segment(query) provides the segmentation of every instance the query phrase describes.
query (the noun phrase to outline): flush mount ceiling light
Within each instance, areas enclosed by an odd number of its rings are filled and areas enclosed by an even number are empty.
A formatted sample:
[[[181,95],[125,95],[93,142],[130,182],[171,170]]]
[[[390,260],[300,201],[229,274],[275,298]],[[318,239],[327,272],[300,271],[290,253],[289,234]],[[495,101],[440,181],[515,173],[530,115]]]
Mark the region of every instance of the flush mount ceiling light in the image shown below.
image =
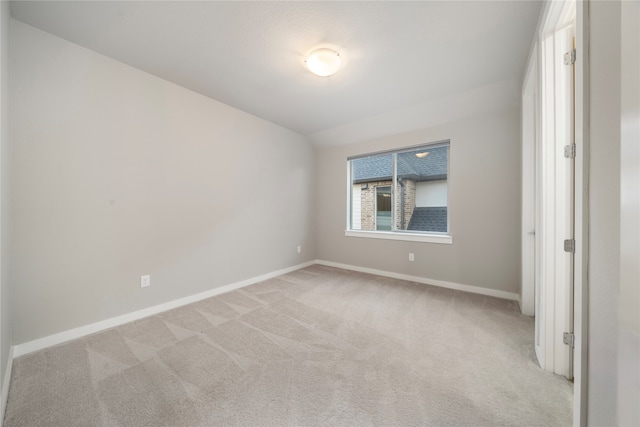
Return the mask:
[[[307,58],[305,62],[310,71],[315,74],[322,77],[329,76],[337,72],[341,65],[341,59],[339,53],[327,48],[320,48],[311,52],[311,53]]]
[[[420,152],[415,154],[417,158],[422,158],[426,157],[429,153],[430,152]]]

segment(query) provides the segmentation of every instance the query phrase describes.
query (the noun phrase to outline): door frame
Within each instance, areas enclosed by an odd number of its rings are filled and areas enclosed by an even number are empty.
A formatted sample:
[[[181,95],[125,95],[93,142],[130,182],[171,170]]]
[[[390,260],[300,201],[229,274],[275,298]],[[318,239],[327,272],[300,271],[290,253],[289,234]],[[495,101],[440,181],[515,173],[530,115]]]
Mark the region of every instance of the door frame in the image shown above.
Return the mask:
[[[521,280],[520,307],[523,315],[534,316],[536,303],[535,279],[540,273],[536,268],[536,258],[540,256],[536,250],[539,246],[536,235],[536,201],[539,197],[538,193],[539,187],[535,181],[536,171],[536,149],[540,132],[539,127],[539,113],[537,86],[538,73],[538,62],[537,55],[533,55],[529,62],[524,80],[522,95],[522,108],[521,121],[522,143],[521,161],[522,165],[521,232],[521,245],[522,257]],[[536,343],[539,336],[536,330]]]
[[[388,191],[391,207],[389,211],[390,215],[389,219],[390,221],[390,232],[393,228],[394,220],[394,216],[393,203],[391,202],[393,198],[393,183],[388,185],[378,185],[374,187],[375,194],[374,197],[375,202],[374,205],[375,219],[374,223],[376,231],[383,231],[378,228],[379,224],[378,223],[378,212],[379,214],[378,205],[378,198],[380,194],[388,194],[378,190],[389,188],[389,193]]]
[[[576,22],[575,47],[577,52],[575,67],[575,142],[581,149],[576,150],[575,167],[575,221],[574,228],[575,232],[574,283],[574,327],[575,341],[573,362],[574,380],[574,403],[573,420],[574,426],[586,426],[587,422],[588,370],[587,358],[588,354],[588,264],[589,242],[588,226],[589,216],[589,182],[588,178],[589,174],[589,75],[588,69],[589,59],[589,0],[576,0]]]
[[[576,50],[575,75],[575,125],[575,142],[577,146],[575,161],[575,190],[574,237],[575,241],[574,270],[573,320],[575,343],[573,359],[574,399],[573,419],[575,427],[586,425],[586,411],[588,387],[587,376],[588,313],[587,309],[588,224],[588,175],[589,143],[588,139],[589,119],[588,102],[589,104],[588,45],[589,0],[575,0],[575,46]],[[540,85],[540,46],[544,36],[563,26],[562,21],[566,15],[569,1],[544,2],[542,12],[531,48],[522,93],[523,104],[522,131],[533,129],[536,133],[532,139],[537,142],[541,135],[541,128],[539,124],[542,112],[539,105],[534,110],[537,116],[525,117],[524,113],[530,110],[525,104],[531,103],[531,82],[534,82],[534,103],[539,104]],[[531,138],[527,139],[523,133],[522,160],[523,175],[522,214],[522,243],[523,253],[522,273],[528,272],[541,275],[536,269],[535,257],[541,255],[539,248],[541,233],[531,227],[535,220],[532,206],[536,206],[535,194],[540,194],[535,182],[535,168],[540,167],[535,162],[535,158],[525,154],[531,152]],[[537,298],[534,281],[523,276],[521,296],[521,309],[524,314],[531,315]],[[529,236],[530,231],[536,231],[534,239]],[[533,127],[526,121],[534,121]],[[535,250],[530,249],[535,243]]]

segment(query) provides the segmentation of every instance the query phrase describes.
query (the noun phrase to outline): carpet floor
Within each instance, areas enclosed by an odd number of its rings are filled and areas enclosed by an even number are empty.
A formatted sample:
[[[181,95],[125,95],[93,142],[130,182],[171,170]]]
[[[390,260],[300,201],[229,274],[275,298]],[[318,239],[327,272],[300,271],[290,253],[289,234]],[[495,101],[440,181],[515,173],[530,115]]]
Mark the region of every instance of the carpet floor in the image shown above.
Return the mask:
[[[534,319],[520,315],[516,302],[382,277],[316,265],[250,286],[17,358],[14,362],[4,426],[24,426],[366,426],[569,426],[572,421],[572,384],[539,368],[533,351]]]

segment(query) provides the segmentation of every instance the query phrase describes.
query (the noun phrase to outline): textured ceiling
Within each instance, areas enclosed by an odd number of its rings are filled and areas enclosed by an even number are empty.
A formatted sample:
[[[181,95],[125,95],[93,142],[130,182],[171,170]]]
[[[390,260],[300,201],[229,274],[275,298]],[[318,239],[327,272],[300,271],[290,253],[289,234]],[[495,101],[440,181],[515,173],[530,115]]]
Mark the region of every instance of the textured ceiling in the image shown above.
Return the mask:
[[[317,143],[350,142],[372,136],[370,122],[390,122],[376,133],[389,132],[400,117],[415,115],[417,119],[402,125],[407,128],[426,124],[418,116],[427,114],[455,96],[465,103],[465,94],[485,90],[475,101],[478,110],[491,105],[492,88],[510,88],[494,95],[506,103],[515,102],[542,3],[529,1],[319,2],[233,2],[145,1],[141,2],[51,1],[40,2],[20,1],[11,4],[12,16],[28,24],[245,111],[309,136]],[[305,55],[317,47],[330,47],[340,52],[344,67],[333,76],[322,78],[309,73],[304,66]]]

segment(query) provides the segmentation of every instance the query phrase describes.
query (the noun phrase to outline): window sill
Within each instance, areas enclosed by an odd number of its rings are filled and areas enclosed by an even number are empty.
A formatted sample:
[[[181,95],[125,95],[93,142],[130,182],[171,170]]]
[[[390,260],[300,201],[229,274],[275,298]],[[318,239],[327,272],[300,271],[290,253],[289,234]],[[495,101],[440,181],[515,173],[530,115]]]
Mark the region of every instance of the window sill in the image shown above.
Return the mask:
[[[445,244],[453,244],[453,239],[451,235],[428,234],[415,234],[394,232],[374,231],[365,231],[345,230],[345,237],[353,237],[368,238],[392,240],[432,243]]]

